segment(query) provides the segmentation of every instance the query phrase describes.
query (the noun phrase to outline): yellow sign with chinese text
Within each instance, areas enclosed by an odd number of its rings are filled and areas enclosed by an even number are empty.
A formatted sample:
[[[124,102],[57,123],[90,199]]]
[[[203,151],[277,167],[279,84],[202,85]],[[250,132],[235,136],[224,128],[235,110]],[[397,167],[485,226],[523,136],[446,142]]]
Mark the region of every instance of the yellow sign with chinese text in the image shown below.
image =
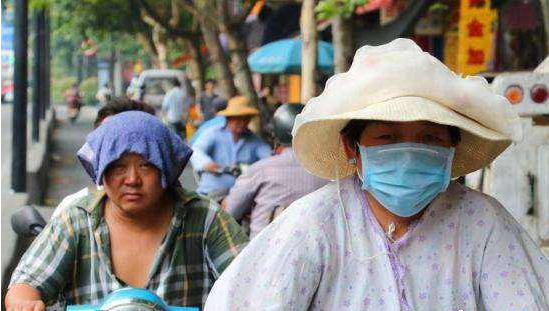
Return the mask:
[[[458,36],[458,48],[457,71],[463,74],[476,74],[480,72],[489,70],[494,58],[496,25],[497,21],[497,11],[490,8],[490,0],[461,0]]]

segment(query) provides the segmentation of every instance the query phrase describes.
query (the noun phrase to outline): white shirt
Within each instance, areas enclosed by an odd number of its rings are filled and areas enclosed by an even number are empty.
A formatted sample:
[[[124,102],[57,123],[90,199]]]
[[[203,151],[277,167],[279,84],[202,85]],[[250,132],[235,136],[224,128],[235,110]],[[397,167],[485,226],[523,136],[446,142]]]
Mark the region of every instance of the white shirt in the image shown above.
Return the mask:
[[[173,123],[182,121],[186,122],[191,104],[191,100],[188,96],[185,90],[180,87],[174,87],[167,92],[162,101],[162,110],[166,113],[166,117],[169,122]]]
[[[369,210],[364,194],[354,177],[341,181],[341,200],[338,199],[338,186],[333,182],[295,202],[253,240],[224,272],[215,284],[206,302],[205,311],[267,310],[272,311],[293,310],[364,310],[387,311],[408,310],[429,311],[436,310],[497,311],[501,310],[540,311],[549,310],[549,262],[512,216],[494,199],[454,182],[430,204],[420,220],[411,225],[407,233],[395,243],[389,243],[379,224]]]

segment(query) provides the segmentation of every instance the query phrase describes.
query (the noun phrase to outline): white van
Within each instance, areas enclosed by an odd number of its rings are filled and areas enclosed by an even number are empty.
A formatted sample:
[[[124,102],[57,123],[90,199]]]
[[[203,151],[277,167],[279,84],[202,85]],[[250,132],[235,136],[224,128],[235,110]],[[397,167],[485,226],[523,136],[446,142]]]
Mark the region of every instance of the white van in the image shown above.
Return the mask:
[[[128,88],[127,93],[130,98],[143,101],[148,104],[153,106],[158,109],[160,109],[164,95],[169,89],[172,80],[177,78],[181,82],[181,87],[186,89],[190,93],[188,88],[190,84],[188,82],[184,71],[171,69],[152,69],[150,70],[144,70],[139,76]]]

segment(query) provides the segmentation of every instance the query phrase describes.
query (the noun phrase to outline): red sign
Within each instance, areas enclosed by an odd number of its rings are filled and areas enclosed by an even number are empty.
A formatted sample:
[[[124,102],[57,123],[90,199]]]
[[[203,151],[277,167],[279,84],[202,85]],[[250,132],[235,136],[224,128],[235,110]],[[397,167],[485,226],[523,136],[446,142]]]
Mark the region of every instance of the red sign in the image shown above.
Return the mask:
[[[469,3],[469,7],[472,8],[482,8],[486,5],[486,1],[484,0],[470,0]]]
[[[485,61],[485,55],[483,50],[479,49],[474,49],[470,48],[468,51],[468,55],[467,62],[468,65],[483,65]]]
[[[482,37],[483,35],[483,31],[484,25],[475,18],[468,24],[467,23],[468,33],[469,37]]]

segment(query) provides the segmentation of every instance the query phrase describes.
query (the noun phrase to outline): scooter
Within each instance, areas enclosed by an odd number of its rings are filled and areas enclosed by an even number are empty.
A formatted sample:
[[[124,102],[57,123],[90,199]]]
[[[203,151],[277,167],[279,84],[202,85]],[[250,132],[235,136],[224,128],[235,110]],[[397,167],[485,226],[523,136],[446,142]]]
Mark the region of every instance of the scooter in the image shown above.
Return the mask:
[[[225,166],[221,167],[212,173],[217,175],[228,174],[238,178],[241,174],[245,173],[249,166],[248,164],[244,164],[240,163],[235,165]],[[221,189],[210,192],[208,195],[211,199],[219,203],[221,203],[224,198],[228,195],[230,189]],[[194,176],[197,184],[199,184],[202,174],[206,172],[202,170],[200,171],[193,171]]]
[[[189,307],[168,306],[162,299],[152,292],[144,289],[128,287],[112,291],[99,305],[68,305],[66,311],[199,311],[199,308]],[[19,235],[27,237],[37,236],[46,226],[46,222],[40,213],[33,206],[27,205],[18,209],[11,217],[11,221],[12,229]]]

